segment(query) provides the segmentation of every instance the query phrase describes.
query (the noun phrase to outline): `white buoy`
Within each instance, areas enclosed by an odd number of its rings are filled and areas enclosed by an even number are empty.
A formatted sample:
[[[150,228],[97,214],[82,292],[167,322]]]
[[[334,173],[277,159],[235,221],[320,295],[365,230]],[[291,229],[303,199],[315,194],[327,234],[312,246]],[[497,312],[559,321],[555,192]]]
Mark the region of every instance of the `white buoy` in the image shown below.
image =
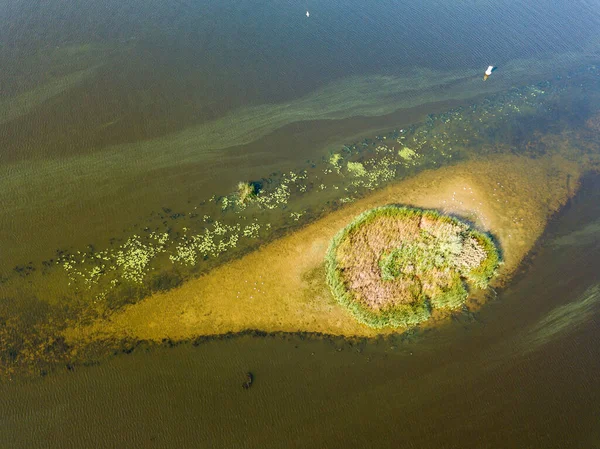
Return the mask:
[[[306,17],[310,17],[310,15],[309,11],[306,11]]]
[[[490,65],[484,73],[484,81],[488,79],[488,78],[492,73],[495,67],[491,65]]]

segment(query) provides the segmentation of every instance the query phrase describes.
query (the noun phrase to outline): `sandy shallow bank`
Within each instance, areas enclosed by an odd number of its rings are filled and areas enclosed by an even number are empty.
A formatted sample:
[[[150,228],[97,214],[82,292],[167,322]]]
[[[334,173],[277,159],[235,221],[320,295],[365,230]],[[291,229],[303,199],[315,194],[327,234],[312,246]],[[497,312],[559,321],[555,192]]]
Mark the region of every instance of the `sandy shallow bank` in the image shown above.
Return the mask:
[[[542,233],[549,218],[575,193],[582,170],[580,165],[557,156],[534,159],[510,155],[502,155],[467,162],[422,173],[348,205],[290,235],[280,239],[169,292],[154,295],[111,316],[87,326],[77,326],[65,330],[65,336],[70,343],[83,343],[94,339],[127,337],[146,340],[179,339],[253,329],[290,332],[317,332],[349,336],[371,336],[382,333],[358,323],[334,301],[325,282],[324,257],[331,238],[357,215],[367,209],[388,204],[400,204],[436,209],[470,220],[481,230],[491,232],[499,241],[505,262],[495,283],[499,285],[507,280]]]

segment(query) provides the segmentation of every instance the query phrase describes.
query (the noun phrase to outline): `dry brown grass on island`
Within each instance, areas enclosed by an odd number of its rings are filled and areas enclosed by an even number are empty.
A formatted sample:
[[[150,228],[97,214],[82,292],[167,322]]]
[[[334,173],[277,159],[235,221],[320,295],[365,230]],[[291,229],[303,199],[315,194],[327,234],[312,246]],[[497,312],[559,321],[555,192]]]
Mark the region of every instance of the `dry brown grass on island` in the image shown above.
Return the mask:
[[[370,210],[358,216],[354,221],[335,236],[327,254],[327,280],[335,299],[360,322],[374,328],[407,326],[416,325],[429,319],[433,309],[456,309],[462,307],[468,296],[468,285],[484,289],[495,274],[499,263],[498,251],[489,236],[471,229],[468,225],[452,217],[442,215],[435,211],[393,206],[385,206]]]

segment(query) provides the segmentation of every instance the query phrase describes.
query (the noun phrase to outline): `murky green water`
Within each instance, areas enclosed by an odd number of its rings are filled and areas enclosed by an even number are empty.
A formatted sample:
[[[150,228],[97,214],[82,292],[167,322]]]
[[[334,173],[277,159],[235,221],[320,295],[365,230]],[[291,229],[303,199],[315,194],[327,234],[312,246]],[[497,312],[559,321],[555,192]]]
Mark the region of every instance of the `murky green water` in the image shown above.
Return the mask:
[[[302,5],[255,2],[82,2],[13,3],[0,5],[0,247],[0,361],[16,382],[1,386],[0,446],[15,447],[592,447],[600,446],[598,359],[594,336],[597,332],[599,181],[588,180],[580,196],[548,231],[546,242],[520,278],[474,318],[461,317],[439,330],[388,341],[353,343],[318,339],[243,337],[166,349],[138,347],[133,353],[63,373],[64,365],[76,359],[56,334],[67,323],[97,317],[153,291],[171,287],[386,184],[423,170],[490,153],[512,152],[535,158],[570,145],[581,158],[598,159],[598,129],[584,123],[598,112],[600,4],[595,0],[526,2],[520,0],[440,2],[310,2]],[[261,200],[241,208],[234,193],[240,181],[260,184]],[[257,378],[249,392],[239,387],[249,369]],[[347,162],[362,164],[369,176],[353,177]],[[499,67],[487,82],[480,78],[488,63]],[[209,231],[211,238],[190,250],[190,242]],[[27,370],[45,379],[18,379]]]

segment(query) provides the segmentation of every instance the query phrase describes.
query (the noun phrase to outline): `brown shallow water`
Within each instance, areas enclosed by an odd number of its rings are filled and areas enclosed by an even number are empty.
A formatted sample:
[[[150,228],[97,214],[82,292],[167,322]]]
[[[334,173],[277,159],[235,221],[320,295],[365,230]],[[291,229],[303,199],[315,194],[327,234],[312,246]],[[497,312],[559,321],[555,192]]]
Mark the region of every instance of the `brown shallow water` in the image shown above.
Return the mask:
[[[600,246],[597,228],[600,217],[600,177],[584,179],[580,193],[548,228],[543,240],[512,285],[473,317],[460,317],[440,329],[418,332],[408,337],[352,343],[341,339],[286,337],[237,337],[195,345],[183,344],[174,348],[137,348],[132,354],[119,356],[99,366],[81,367],[32,382],[7,384],[0,387],[0,446],[14,448],[47,447],[65,448],[94,447],[189,447],[258,448],[303,447],[520,448],[591,448],[600,446],[600,426],[597,419],[600,409],[600,351],[595,339],[600,329],[598,317]],[[240,388],[246,371],[252,370],[256,380],[250,391]]]

